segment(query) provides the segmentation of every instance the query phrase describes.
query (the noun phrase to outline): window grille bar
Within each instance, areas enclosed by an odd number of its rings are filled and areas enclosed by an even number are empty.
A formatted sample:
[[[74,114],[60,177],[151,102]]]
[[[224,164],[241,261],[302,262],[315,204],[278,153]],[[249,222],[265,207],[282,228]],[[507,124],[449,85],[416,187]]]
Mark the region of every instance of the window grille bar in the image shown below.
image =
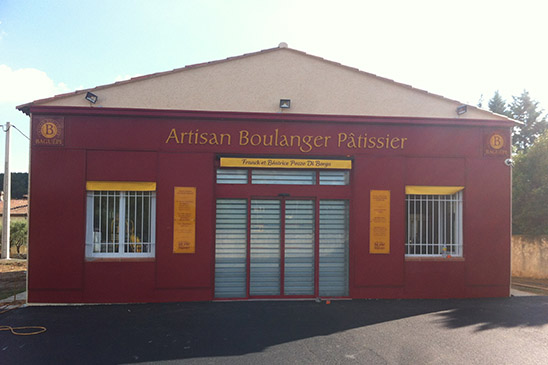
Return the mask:
[[[144,235],[144,219],[143,221],[144,215],[144,198],[145,200],[144,193],[143,193],[140,200],[141,214],[140,224],[139,227],[140,227],[139,231],[139,235],[141,238],[141,242],[146,242],[147,240],[145,236]]]
[[[442,241],[440,244],[441,249],[446,248],[447,250],[448,239],[447,224],[449,217],[448,218],[447,203],[447,197],[448,196],[444,195],[439,197],[441,198],[440,199],[442,208],[441,217],[441,222],[440,220],[442,234],[441,237],[442,237]],[[439,252],[442,253],[443,255],[443,252]]]
[[[111,241],[113,240],[109,223],[110,223],[108,218],[111,213],[113,208],[110,205],[109,197],[108,193],[104,194],[105,195],[103,198],[103,193],[99,193],[100,198],[104,201],[105,205],[105,212],[104,210],[105,218],[105,238],[104,242],[106,243],[105,246],[105,252],[109,252],[110,246]]]
[[[105,225],[102,212],[103,211],[102,206],[102,197],[93,197],[93,199],[98,201],[99,207],[99,211],[98,209],[99,215],[98,213],[99,225],[99,236],[97,240],[101,243],[103,242],[102,231],[103,233],[103,226]],[[93,239],[95,243],[95,236]],[[100,243],[99,246],[100,248]]]
[[[431,222],[432,228],[431,234],[432,240],[432,244],[434,245],[438,245],[439,243],[439,215],[438,217],[439,211],[437,201],[433,195],[430,203],[431,205],[431,214],[426,218]],[[430,253],[426,251],[420,253],[423,254],[427,255]]]
[[[410,231],[411,227],[410,220],[410,205],[408,201],[407,204],[407,239],[408,237],[405,247],[406,245],[406,254],[410,254],[409,247],[410,247],[409,243]]]
[[[443,247],[444,241],[445,243],[444,228],[444,213],[443,202],[444,196],[440,195],[437,196],[438,206],[438,215],[437,213],[438,219],[437,223],[438,227],[438,247]]]
[[[419,250],[419,254],[421,249],[420,244],[420,239],[419,234],[420,230],[419,228],[420,222],[420,218],[418,210],[417,212],[418,206],[418,197],[414,195],[414,205],[413,205],[415,209],[415,228],[416,226],[415,234],[413,237],[415,247],[415,251],[417,251],[417,247]]]
[[[422,196],[420,196],[421,198],[419,201],[419,217],[420,221],[419,228],[419,238],[420,252],[424,252],[425,247],[423,243],[424,242],[423,235],[423,223],[422,204]]]
[[[424,202],[424,226],[425,224],[424,232],[424,236],[423,240],[426,247],[429,247],[432,243],[430,239],[429,241],[430,235],[428,220],[428,195],[425,195]]]
[[[125,244],[126,223],[126,209],[120,209],[119,210],[119,220],[118,224],[119,234],[117,238],[118,238],[119,245],[114,247],[118,247],[117,248],[116,252],[124,252],[124,250],[120,250],[120,246]],[[127,202],[127,195],[123,193],[122,192],[121,197],[122,201],[122,208],[126,208]]]
[[[417,208],[418,208],[417,201],[417,197],[413,195],[412,207],[413,205],[413,229],[414,227],[413,236],[413,247],[416,251],[418,245],[417,238],[417,237],[419,233],[419,223],[418,219],[419,219]]]

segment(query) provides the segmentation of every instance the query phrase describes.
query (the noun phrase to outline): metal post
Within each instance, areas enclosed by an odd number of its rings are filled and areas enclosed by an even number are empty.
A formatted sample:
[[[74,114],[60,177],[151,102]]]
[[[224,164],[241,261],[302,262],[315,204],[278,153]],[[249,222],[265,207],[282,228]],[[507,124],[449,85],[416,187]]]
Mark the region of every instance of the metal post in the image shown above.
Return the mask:
[[[4,182],[4,194],[3,217],[2,244],[1,257],[5,259],[10,259],[10,214],[11,192],[11,176],[9,167],[10,153],[10,123],[6,121],[5,157]]]

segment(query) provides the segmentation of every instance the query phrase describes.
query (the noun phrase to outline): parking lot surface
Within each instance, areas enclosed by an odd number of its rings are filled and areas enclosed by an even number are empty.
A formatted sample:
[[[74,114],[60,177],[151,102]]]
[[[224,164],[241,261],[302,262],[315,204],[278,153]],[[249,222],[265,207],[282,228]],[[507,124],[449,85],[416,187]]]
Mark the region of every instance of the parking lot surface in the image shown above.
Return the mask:
[[[32,306],[11,310],[0,315],[0,325],[16,326],[44,326],[47,330],[40,334],[25,336],[14,335],[8,331],[0,331],[0,359],[2,364],[119,364],[123,363],[272,364],[338,364],[349,363],[372,364],[447,363],[486,364],[545,364],[548,357],[548,296],[525,296],[493,299],[439,300],[362,300],[321,302],[307,301],[208,302],[192,303],[65,306]]]

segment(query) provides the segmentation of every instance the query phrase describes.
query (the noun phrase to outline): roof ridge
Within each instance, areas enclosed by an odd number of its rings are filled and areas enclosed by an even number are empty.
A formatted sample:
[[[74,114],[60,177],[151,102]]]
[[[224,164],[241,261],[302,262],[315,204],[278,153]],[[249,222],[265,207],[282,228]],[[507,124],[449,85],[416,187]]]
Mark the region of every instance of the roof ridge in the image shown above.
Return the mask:
[[[24,207],[28,206],[28,202],[27,204],[25,204],[13,206],[10,205],[10,209],[14,209],[22,207]]]

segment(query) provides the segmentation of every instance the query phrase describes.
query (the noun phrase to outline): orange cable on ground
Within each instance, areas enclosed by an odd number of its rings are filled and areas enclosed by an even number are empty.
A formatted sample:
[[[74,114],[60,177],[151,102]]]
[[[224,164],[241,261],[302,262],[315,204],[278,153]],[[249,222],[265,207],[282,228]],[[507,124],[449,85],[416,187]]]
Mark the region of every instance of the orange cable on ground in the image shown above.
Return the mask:
[[[13,327],[5,325],[0,325],[0,331],[10,331],[12,334],[22,336],[34,335],[42,333],[46,331],[47,330],[45,327],[41,326],[29,326]],[[27,329],[38,329],[38,330],[31,332],[19,332],[19,330],[24,330]]]
[[[25,336],[41,334],[47,330],[46,327],[40,326],[26,326],[14,327],[6,325],[0,325],[0,331],[10,331],[12,334],[20,336]],[[14,309],[21,307],[24,303],[24,301],[13,301],[15,302],[8,303],[0,307],[0,315]],[[20,330],[29,330],[32,329],[36,329],[35,331],[27,332],[20,332]]]

